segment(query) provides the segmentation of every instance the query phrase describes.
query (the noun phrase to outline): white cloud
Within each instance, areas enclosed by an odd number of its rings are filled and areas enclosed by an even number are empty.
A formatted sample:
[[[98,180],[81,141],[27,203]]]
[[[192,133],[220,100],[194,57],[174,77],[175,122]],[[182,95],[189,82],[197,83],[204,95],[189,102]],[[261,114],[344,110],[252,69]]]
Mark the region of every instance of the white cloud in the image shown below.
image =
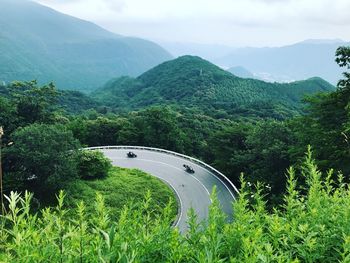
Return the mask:
[[[115,32],[128,35],[133,35],[155,39],[212,43],[257,45],[276,45],[300,40],[306,38],[344,38],[349,41],[350,23],[350,0],[214,0],[90,0],[35,0],[65,13],[95,22]]]

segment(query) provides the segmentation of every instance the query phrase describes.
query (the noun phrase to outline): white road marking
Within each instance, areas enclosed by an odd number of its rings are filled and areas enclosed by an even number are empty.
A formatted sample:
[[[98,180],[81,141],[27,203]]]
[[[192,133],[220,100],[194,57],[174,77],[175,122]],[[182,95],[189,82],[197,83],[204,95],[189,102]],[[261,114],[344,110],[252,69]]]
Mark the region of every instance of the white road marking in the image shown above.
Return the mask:
[[[171,188],[175,191],[176,195],[177,195],[180,202],[180,214],[175,225],[175,227],[178,227],[180,221],[183,215],[182,208],[183,210],[183,205],[181,197],[175,187],[172,186],[170,182],[165,179],[158,177],[159,178],[164,181],[168,184],[169,184]]]
[[[199,168],[200,169],[201,169],[207,172],[215,178],[219,180],[222,185],[224,185],[224,186],[228,191],[234,200],[236,200],[235,196],[234,195],[229,188],[222,180],[223,179],[221,179],[213,173],[207,169],[197,164],[198,163],[191,162],[191,164],[192,164]],[[175,159],[182,160],[181,157],[175,156],[173,156],[169,155]],[[157,153],[156,151],[155,153]]]

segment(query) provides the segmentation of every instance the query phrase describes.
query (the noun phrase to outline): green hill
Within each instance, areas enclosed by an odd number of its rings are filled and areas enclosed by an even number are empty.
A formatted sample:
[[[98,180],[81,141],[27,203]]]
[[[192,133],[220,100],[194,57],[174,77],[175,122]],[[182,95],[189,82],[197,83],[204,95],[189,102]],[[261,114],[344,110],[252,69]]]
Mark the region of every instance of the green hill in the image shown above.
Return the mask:
[[[124,75],[136,76],[158,64],[171,58],[170,54],[155,43],[141,39],[121,36],[110,32],[92,23],[63,14],[49,8],[27,0],[0,0],[0,8],[1,12],[0,21],[0,81],[27,80],[37,79],[42,84],[53,80],[58,87],[63,89],[90,90],[100,86],[113,77]]]
[[[146,72],[137,78],[123,77],[111,80],[103,87],[91,94],[102,103],[118,109],[138,109],[153,105],[169,104],[188,108],[195,108],[211,115],[224,112],[230,115],[254,115],[263,117],[267,116],[281,118],[299,111],[300,101],[304,95],[322,91],[331,91],[335,88],[327,82],[319,78],[314,78],[287,84],[269,83],[252,79],[243,79],[235,76],[230,73],[199,57],[185,56],[161,64]]]

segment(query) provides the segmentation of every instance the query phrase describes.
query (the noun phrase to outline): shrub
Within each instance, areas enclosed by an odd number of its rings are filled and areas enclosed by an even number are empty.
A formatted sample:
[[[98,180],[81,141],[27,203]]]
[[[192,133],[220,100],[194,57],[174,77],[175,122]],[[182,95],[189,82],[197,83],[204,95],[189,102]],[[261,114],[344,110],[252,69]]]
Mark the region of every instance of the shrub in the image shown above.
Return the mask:
[[[99,151],[81,150],[78,155],[78,164],[79,176],[83,179],[92,179],[103,178],[107,176],[109,170],[112,166],[110,160],[104,156],[102,152]]]

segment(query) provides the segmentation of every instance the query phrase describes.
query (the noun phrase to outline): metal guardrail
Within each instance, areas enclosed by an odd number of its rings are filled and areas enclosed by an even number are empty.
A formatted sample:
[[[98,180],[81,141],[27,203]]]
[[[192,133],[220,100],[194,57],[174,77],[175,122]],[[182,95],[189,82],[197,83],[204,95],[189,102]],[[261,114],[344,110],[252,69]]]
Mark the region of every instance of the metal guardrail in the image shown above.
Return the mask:
[[[171,155],[177,156],[195,163],[203,167],[209,171],[218,179],[222,182],[229,191],[233,198],[236,199],[235,194],[239,194],[238,190],[230,180],[223,174],[211,166],[195,158],[187,156],[182,154],[167,150],[156,148],[140,146],[98,146],[94,147],[90,147],[84,148],[88,150],[111,149],[124,149],[128,150],[132,149],[137,150],[145,150],[164,153]]]

